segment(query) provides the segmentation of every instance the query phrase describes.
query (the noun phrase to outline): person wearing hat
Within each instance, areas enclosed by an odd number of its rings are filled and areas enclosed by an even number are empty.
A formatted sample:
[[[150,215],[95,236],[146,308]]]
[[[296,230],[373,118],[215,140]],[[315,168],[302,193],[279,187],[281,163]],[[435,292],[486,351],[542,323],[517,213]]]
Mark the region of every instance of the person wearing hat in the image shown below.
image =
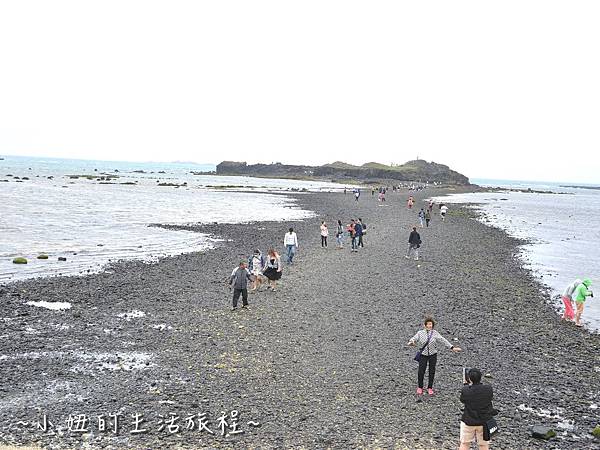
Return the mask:
[[[592,284],[590,278],[585,278],[582,283],[578,285],[573,294],[573,299],[576,304],[576,310],[575,321],[577,326],[581,327],[580,319],[584,309],[584,304],[587,297],[593,297],[593,292],[589,288]]]
[[[229,279],[229,283],[233,289],[233,302],[232,311],[236,310],[240,295],[242,296],[243,308],[248,308],[248,297],[247,284],[248,280],[252,281],[254,277],[247,269],[245,260],[241,260],[238,267],[234,269]]]

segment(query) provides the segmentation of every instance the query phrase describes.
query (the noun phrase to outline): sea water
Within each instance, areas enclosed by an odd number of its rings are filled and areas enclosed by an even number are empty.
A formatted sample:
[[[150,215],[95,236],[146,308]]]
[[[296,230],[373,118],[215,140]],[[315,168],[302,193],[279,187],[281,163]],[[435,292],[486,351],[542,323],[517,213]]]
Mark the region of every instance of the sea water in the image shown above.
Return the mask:
[[[522,246],[521,256],[527,266],[550,290],[554,301],[560,302],[559,296],[569,283],[578,278],[590,277],[592,281],[592,291],[596,290],[599,294],[594,298],[587,298],[582,322],[591,329],[600,331],[600,190],[591,187],[581,188],[571,187],[572,183],[551,183],[486,180],[472,180],[472,182],[484,186],[493,186],[511,189],[530,189],[534,191],[548,191],[552,193],[519,192],[511,191],[459,194],[436,198],[435,202],[475,204],[472,206],[480,212],[480,220],[489,225],[503,229],[512,236],[524,239],[529,243]]]
[[[189,163],[130,163],[2,156],[0,163],[0,283],[41,276],[83,274],[100,270],[109,262],[125,259],[155,260],[160,257],[208,249],[216,241],[202,233],[169,230],[148,225],[154,224],[235,223],[295,220],[312,216],[313,212],[300,209],[294,200],[280,193],[295,190],[332,190],[344,188],[333,183],[201,175],[197,173],[214,170],[214,166]],[[27,257],[27,265],[13,264],[14,257]],[[49,255],[47,260],[36,259],[42,253]],[[179,186],[159,186],[166,183]],[[58,261],[63,256],[67,261]]]

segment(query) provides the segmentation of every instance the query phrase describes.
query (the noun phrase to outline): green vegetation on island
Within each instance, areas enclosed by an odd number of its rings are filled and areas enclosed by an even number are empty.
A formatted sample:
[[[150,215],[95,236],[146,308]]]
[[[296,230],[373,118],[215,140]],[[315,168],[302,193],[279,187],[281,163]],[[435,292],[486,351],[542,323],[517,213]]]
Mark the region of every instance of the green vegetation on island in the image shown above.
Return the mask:
[[[286,165],[280,163],[268,164],[257,164],[249,165],[245,162],[224,161],[216,166],[216,175],[241,175],[257,177],[284,178],[312,180],[322,180],[344,182],[352,181],[362,183],[371,183],[395,181],[409,182],[434,183],[454,185],[469,185],[469,178],[455,171],[451,170],[448,166],[422,160],[413,160],[400,165],[388,165],[375,162],[370,162],[357,166],[339,161],[320,166]]]

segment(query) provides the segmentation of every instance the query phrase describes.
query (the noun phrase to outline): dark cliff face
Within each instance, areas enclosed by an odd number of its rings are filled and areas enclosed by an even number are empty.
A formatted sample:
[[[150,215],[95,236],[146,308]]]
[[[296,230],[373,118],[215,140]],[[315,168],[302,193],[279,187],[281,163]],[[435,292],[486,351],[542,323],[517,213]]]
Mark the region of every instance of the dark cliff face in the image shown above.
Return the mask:
[[[217,165],[216,173],[220,175],[240,175],[265,177],[316,178],[357,180],[367,182],[371,181],[386,180],[433,182],[462,185],[469,184],[468,178],[444,165],[419,160],[406,162],[403,166],[390,167],[374,164],[363,166],[356,166],[346,165],[339,167],[332,165],[319,166],[285,165],[280,163],[272,164],[259,164],[249,165],[245,162],[239,162],[225,161]]]

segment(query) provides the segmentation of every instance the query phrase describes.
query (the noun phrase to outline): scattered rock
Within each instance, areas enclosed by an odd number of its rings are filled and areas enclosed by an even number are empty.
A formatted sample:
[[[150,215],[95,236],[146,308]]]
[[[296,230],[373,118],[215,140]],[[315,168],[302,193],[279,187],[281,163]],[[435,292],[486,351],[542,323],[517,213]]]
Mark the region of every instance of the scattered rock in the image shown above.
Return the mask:
[[[65,257],[58,257],[58,261],[67,261],[67,258]]]
[[[546,440],[556,437],[556,433],[552,428],[540,425],[536,426],[534,426],[531,431],[532,433],[532,437],[534,438]]]
[[[600,425],[597,425],[592,431],[591,433],[595,438],[600,439]]]
[[[37,259],[46,260],[48,259],[48,255],[42,253],[37,256]]]
[[[26,258],[22,257],[17,257],[13,259],[13,263],[16,264],[27,264],[28,262]]]

